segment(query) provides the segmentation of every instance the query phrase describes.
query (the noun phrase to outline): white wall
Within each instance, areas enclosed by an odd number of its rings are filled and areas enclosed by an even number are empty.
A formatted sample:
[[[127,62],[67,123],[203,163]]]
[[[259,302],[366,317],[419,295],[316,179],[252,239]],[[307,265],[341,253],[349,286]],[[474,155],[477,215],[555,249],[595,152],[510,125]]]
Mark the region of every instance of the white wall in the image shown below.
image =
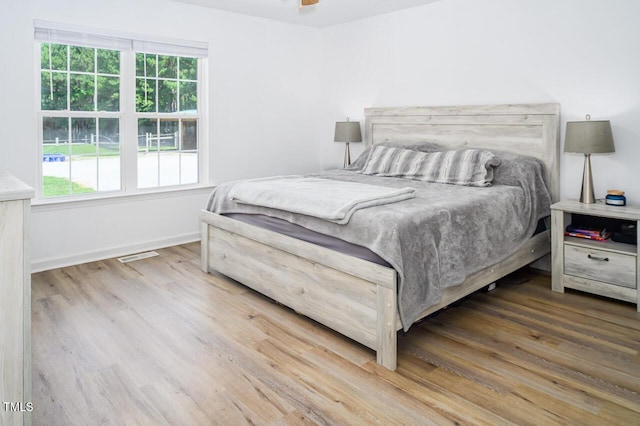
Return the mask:
[[[563,142],[565,121],[582,120],[587,112],[594,119],[611,119],[616,154],[593,155],[592,164],[596,197],[604,197],[607,189],[618,188],[626,190],[629,202],[640,205],[640,27],[640,2],[635,0],[443,0],[428,5],[329,28],[324,31],[325,78],[330,82],[326,95],[325,121],[331,121],[343,112],[362,115],[362,108],[372,106],[400,106],[548,102],[561,103]],[[562,154],[561,163],[561,197],[579,198],[583,158],[582,154]],[[335,152],[327,150],[323,158],[323,165],[338,165]],[[331,138],[328,130],[322,139]]]
[[[38,164],[35,95],[33,20],[38,19],[121,31],[208,42],[210,51],[208,94],[210,126],[209,134],[211,183],[242,178],[313,171],[319,168],[319,72],[320,30],[161,0],[25,0],[18,2],[3,2],[0,24],[3,41],[0,45],[0,79],[3,83],[0,105],[0,169],[6,169],[31,185],[35,185]],[[96,202],[75,203],[67,206],[34,206],[32,224],[32,257],[35,270],[118,255],[198,239],[198,212],[205,205],[208,189],[164,196],[120,199],[112,203]]]

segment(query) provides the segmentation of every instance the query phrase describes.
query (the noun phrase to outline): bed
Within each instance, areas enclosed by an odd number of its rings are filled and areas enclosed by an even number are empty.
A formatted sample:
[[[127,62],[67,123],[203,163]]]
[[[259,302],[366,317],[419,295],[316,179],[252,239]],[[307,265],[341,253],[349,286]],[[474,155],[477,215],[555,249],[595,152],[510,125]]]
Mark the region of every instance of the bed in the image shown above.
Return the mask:
[[[201,214],[201,267],[204,272],[217,271],[374,350],[378,364],[395,371],[397,361],[397,332],[409,326],[401,320],[398,304],[399,274],[394,268],[346,254],[204,209]],[[544,164],[544,178],[552,201],[557,201],[559,193],[558,169],[559,141],[559,104],[513,104],[502,105],[389,108],[369,108],[365,110],[365,144],[367,148],[379,144],[429,143],[443,150],[475,148],[522,154],[537,158]],[[496,263],[468,275],[460,284],[445,288],[438,301],[410,318],[412,322],[423,318],[512,272],[541,258],[550,252],[550,230],[543,230],[525,241],[513,252]]]

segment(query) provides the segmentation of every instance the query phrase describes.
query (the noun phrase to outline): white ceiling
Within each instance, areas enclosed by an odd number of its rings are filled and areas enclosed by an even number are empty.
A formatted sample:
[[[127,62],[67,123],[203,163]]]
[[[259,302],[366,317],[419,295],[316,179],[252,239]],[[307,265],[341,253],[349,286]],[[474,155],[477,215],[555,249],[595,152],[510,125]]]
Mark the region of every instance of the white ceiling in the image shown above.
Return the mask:
[[[439,0],[319,0],[318,4],[298,9],[299,0],[174,0],[174,1],[255,16],[315,27],[324,27],[417,6],[434,2]]]

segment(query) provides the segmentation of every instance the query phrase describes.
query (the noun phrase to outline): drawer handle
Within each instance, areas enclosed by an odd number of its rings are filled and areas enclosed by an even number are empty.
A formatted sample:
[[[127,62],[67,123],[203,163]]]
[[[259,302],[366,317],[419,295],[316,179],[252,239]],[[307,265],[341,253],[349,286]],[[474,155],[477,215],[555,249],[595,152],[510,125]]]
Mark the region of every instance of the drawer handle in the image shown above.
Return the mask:
[[[588,257],[590,259],[598,261],[609,261],[609,258],[607,257],[602,257],[596,256],[589,254]]]

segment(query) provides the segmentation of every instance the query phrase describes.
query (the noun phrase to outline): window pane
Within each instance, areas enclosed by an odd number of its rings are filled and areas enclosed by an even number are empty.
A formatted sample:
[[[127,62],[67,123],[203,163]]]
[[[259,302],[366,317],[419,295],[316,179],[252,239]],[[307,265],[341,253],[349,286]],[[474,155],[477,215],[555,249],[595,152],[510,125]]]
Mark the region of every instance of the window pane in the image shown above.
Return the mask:
[[[98,90],[97,99],[97,107],[98,111],[119,111],[119,101],[120,79],[119,77],[109,77],[97,76],[97,83]]]
[[[140,77],[157,78],[156,65],[156,55],[152,54],[136,53],[136,76]]]
[[[182,152],[181,155],[181,171],[180,184],[192,184],[198,182],[198,152]]]
[[[71,193],[69,145],[69,122],[68,118],[49,117],[43,117],[42,140],[42,145],[43,197],[49,197],[67,195]]]
[[[43,120],[43,142],[44,146],[52,149],[51,153],[55,152],[66,153],[69,133],[68,130],[68,118],[44,117]],[[43,153],[48,153],[46,148]],[[58,148],[62,146],[64,148]]]
[[[174,56],[158,55],[158,76],[162,78],[168,78],[177,79],[177,68],[178,58]]]
[[[198,123],[197,120],[182,120],[181,137],[181,142],[180,171],[181,171],[180,182],[181,184],[198,183],[198,154],[197,127]]]
[[[79,155],[88,154],[95,155],[96,151],[95,143],[96,127],[96,118],[72,118],[71,122],[72,130],[71,134],[72,140],[72,155]]]
[[[159,146],[157,128],[158,124],[157,120],[143,119],[138,119],[138,188],[158,187],[158,170],[159,172],[158,162],[159,158],[158,153]]]
[[[180,57],[179,60],[180,75],[180,79],[185,80],[185,79],[192,80],[197,80],[197,58],[190,58]]]
[[[155,96],[156,80],[154,79],[148,79],[138,78],[136,81],[136,112],[156,112]]]
[[[41,46],[41,69],[46,70],[58,70],[67,71],[67,45],[43,43]]]
[[[146,76],[148,77],[152,77],[154,78],[158,76],[158,72],[156,68],[157,59],[156,55],[145,54],[146,58]]]
[[[99,157],[98,158],[98,181],[97,190],[102,191],[121,190],[121,165],[119,129],[119,119],[115,118],[102,118],[98,120],[98,134],[97,141]]]
[[[43,71],[41,74],[41,110],[67,110],[67,73],[54,72],[54,73]]]
[[[94,111],[94,95],[95,87],[93,75],[71,74],[70,77],[70,108],[74,111]]]
[[[158,97],[158,112],[177,112],[177,81],[159,80],[158,90],[159,88]]]
[[[157,151],[158,147],[157,140],[157,120],[153,119],[138,119],[138,152],[144,152]]]
[[[71,180],[73,184],[71,194],[94,192],[97,188],[97,156],[96,133],[96,118],[71,118],[71,130],[72,141],[71,148]]]
[[[136,76],[139,77],[144,77],[145,75],[145,71],[144,67],[145,63],[145,55],[142,53],[136,53]]]
[[[115,118],[99,118],[99,132],[100,136],[99,141],[101,149],[101,155],[114,154],[119,154],[120,149],[119,136],[119,119]]]
[[[178,150],[180,142],[179,139],[179,124],[178,120],[160,120],[160,136],[159,141],[160,145],[159,158],[159,186],[168,186],[180,184],[180,154]]]
[[[197,132],[198,126],[198,120],[193,119],[182,119],[182,127],[181,148],[183,151],[198,150],[198,136]]]
[[[179,134],[178,119],[172,120],[160,120],[160,150],[167,151],[174,151],[179,149]]]
[[[93,48],[70,46],[70,70],[80,72],[95,72],[95,49]]]
[[[119,75],[120,71],[120,52],[111,50],[97,49],[97,71],[98,73]]]
[[[197,82],[180,82],[180,111],[197,112]]]

